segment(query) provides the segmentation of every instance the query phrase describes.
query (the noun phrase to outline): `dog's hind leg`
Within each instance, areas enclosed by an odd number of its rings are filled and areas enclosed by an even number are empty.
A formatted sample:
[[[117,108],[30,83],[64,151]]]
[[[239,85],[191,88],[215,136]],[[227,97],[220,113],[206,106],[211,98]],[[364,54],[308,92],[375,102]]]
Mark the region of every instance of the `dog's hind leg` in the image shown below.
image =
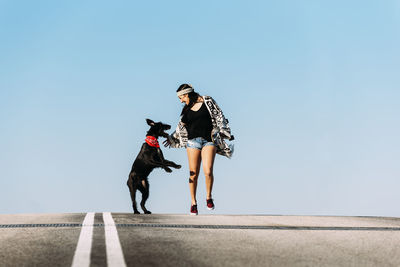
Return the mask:
[[[142,194],[142,199],[140,203],[141,207],[145,214],[151,214],[151,212],[150,211],[146,209],[145,204],[149,196],[149,184],[147,180],[142,180],[141,183],[141,187],[140,185],[139,189]]]
[[[127,183],[129,189],[132,202],[132,206],[135,214],[140,214],[140,213],[137,208],[136,197],[137,185],[134,184],[134,179],[132,174],[130,174]]]

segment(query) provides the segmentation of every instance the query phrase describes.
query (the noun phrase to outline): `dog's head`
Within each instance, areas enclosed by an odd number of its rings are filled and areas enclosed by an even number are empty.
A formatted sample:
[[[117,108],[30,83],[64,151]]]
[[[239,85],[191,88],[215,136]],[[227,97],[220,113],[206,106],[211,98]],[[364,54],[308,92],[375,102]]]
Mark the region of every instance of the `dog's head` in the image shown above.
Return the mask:
[[[162,122],[155,122],[149,119],[146,119],[147,124],[151,127],[147,133],[147,134],[155,137],[158,138],[159,136],[167,138],[169,134],[164,131],[171,129],[171,126],[167,124],[163,124]]]

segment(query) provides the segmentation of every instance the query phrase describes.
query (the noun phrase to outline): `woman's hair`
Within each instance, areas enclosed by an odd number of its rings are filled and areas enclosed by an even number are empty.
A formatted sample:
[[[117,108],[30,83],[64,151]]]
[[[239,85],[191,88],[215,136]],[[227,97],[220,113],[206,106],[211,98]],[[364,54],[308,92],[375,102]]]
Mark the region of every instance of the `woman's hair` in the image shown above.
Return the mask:
[[[181,115],[182,115],[189,109],[197,102],[199,96],[200,96],[197,92],[193,91],[193,92],[188,93],[189,100],[189,104],[184,106],[182,110]],[[192,88],[194,88],[189,84],[181,84],[177,90],[177,92],[178,92],[185,89]]]

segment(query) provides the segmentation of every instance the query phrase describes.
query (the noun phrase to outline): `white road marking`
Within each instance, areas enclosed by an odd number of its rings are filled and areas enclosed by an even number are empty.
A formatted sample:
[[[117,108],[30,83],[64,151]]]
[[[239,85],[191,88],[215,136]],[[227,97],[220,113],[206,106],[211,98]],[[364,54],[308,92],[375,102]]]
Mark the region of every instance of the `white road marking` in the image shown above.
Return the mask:
[[[108,266],[112,267],[116,266],[121,267],[127,266],[126,265],[117,231],[115,224],[110,212],[103,212],[103,216],[105,232],[106,252],[107,258],[107,262]]]
[[[92,243],[93,231],[94,218],[95,214],[94,212],[91,212],[87,213],[83,222],[81,231],[77,246],[75,252],[72,264],[72,267],[89,267],[90,263],[90,259]]]

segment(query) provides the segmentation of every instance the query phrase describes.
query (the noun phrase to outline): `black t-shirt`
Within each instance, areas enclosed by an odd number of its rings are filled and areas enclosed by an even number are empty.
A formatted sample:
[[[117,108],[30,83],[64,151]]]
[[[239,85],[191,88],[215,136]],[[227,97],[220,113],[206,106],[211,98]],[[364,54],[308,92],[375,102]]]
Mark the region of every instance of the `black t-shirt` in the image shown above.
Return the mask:
[[[186,125],[186,128],[188,132],[188,139],[192,139],[198,137],[202,137],[211,143],[211,138],[212,124],[211,117],[207,108],[203,101],[202,105],[198,111],[194,111],[190,109],[186,111],[182,118],[182,122]]]

